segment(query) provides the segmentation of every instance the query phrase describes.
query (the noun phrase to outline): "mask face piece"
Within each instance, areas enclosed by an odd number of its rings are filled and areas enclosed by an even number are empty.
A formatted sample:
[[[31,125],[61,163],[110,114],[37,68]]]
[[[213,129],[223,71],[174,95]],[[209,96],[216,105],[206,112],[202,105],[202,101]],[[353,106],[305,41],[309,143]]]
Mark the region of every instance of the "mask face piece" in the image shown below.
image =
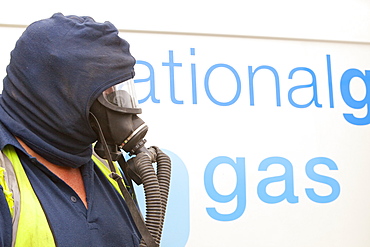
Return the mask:
[[[107,158],[104,152],[102,138],[99,133],[101,131],[107,144],[113,159],[115,160],[120,154],[120,148],[132,154],[146,142],[143,139],[147,132],[148,128],[144,121],[136,115],[142,112],[138,105],[132,80],[129,80],[106,89],[95,101],[90,108],[90,122],[92,127],[99,137],[98,142],[95,146],[95,151],[103,158]]]

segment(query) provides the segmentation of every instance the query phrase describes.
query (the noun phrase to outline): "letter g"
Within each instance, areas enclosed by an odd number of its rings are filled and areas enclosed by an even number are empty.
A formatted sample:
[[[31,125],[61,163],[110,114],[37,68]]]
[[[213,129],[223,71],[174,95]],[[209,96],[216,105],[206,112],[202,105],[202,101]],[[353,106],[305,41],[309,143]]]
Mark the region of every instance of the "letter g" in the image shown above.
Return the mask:
[[[366,115],[362,118],[355,117],[353,114],[345,113],[343,115],[346,120],[350,123],[356,125],[366,125],[370,123],[370,111],[369,107],[370,99],[370,71],[366,70],[364,75],[360,70],[356,69],[349,69],[343,73],[340,84],[341,91],[342,97],[345,103],[350,107],[354,109],[361,109],[367,106],[367,111]],[[361,100],[357,100],[352,97],[350,90],[350,86],[351,80],[356,77],[360,78],[365,84],[366,92],[365,97]]]

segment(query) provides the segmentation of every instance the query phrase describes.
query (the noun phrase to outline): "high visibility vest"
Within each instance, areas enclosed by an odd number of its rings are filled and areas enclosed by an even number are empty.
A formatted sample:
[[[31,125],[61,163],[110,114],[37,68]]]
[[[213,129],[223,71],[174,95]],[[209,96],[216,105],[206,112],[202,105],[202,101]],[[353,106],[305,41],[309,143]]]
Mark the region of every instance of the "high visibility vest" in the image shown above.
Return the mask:
[[[0,184],[3,188],[5,197],[7,201],[13,220],[13,235],[12,246],[20,247],[29,246],[47,246],[49,247],[56,246],[53,235],[47,220],[46,216],[25,172],[17,154],[13,146],[7,145],[0,153]],[[103,160],[93,155],[92,158],[95,163],[119,193],[122,195],[119,189],[117,182],[110,177],[111,172],[109,168],[105,165]],[[116,173],[120,174],[118,167],[116,166]]]

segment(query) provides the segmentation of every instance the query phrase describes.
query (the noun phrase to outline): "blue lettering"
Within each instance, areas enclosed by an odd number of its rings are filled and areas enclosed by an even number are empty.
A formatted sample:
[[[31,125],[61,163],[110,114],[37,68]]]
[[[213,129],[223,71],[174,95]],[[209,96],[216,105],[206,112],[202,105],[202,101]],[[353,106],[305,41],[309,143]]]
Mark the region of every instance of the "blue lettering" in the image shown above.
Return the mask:
[[[193,104],[197,104],[197,97],[196,80],[196,68],[195,64],[192,63],[191,65],[191,69],[192,85],[192,99]],[[190,51],[191,55],[194,56],[195,54],[195,48],[191,48]]]
[[[326,184],[330,186],[332,190],[331,194],[326,196],[321,196],[316,193],[313,188],[310,188],[306,189],[306,193],[309,198],[313,201],[319,203],[328,203],[333,201],[337,199],[340,193],[340,186],[338,182],[334,179],[329,177],[318,174],[314,171],[314,167],[319,164],[321,164],[325,165],[331,170],[338,170],[337,166],[334,161],[328,158],[322,157],[312,158],[307,164],[306,167],[306,173],[309,178],[314,181],[321,183]]]
[[[142,61],[138,60],[137,62],[136,60],[136,65],[142,65],[146,66],[149,70],[149,77],[144,79],[134,79],[134,82],[137,83],[145,82],[149,81],[150,83],[150,87],[149,94],[143,99],[139,99],[138,101],[139,103],[143,103],[147,101],[149,98],[149,97],[151,98],[153,103],[160,103],[160,100],[155,97],[155,84],[154,69],[151,64],[145,61]]]
[[[207,212],[213,219],[221,221],[229,221],[234,220],[238,218],[244,213],[246,206],[246,191],[245,158],[237,158],[235,163],[231,158],[223,156],[219,156],[211,160],[207,166],[205,170],[204,177],[204,182],[205,188],[210,198],[217,202],[223,203],[227,203],[231,201],[235,198],[237,198],[237,206],[234,212],[227,214],[221,214],[213,207],[206,208]],[[236,185],[234,190],[231,194],[227,195],[223,195],[217,192],[214,186],[213,177],[215,169],[221,164],[228,164],[234,168],[236,175]],[[225,179],[225,183],[228,181]]]
[[[348,113],[343,114],[344,118],[350,123],[356,125],[366,125],[370,123],[370,109],[369,105],[370,101],[370,71],[366,70],[364,75],[360,70],[356,69],[349,69],[343,73],[340,84],[341,93],[344,101],[348,106],[354,109],[361,109],[367,106],[367,112],[366,116],[362,118],[358,118],[351,114],[346,114]],[[366,91],[365,97],[361,100],[357,100],[352,97],[350,90],[350,84],[351,80],[356,77],[359,78],[365,83]]]
[[[163,66],[167,66],[169,67],[170,77],[170,94],[172,102],[176,104],[183,104],[183,101],[181,100],[177,100],[175,97],[175,88],[174,71],[174,67],[182,67],[182,63],[175,63],[174,60],[173,55],[173,51],[171,50],[169,50],[169,62],[167,63],[163,62],[162,65]]]
[[[327,55],[327,65],[328,81],[329,98],[330,104],[330,108],[334,108],[334,104],[333,91],[332,78],[331,61],[330,55]]]
[[[271,157],[267,158],[261,162],[258,171],[266,171],[269,166],[273,164],[279,164],[283,165],[285,169],[285,173],[280,176],[272,177],[261,180],[257,188],[258,195],[261,200],[267,203],[271,204],[280,202],[286,199],[290,203],[298,203],[298,196],[294,195],[293,167],[290,161],[284,158],[280,157]],[[272,183],[280,182],[285,180],[285,192],[278,196],[272,196],[267,193],[267,186]]]
[[[252,66],[248,66],[249,77],[249,81],[250,99],[250,105],[253,106],[254,106],[254,82],[253,82],[256,72],[262,69],[266,69],[271,71],[273,74],[275,78],[276,92],[276,102],[277,106],[281,106],[280,91],[280,86],[279,77],[277,72],[273,67],[269,66],[261,66],[257,67],[253,72]]]
[[[211,67],[208,70],[205,76],[205,88],[208,98],[214,103],[221,106],[228,106],[234,104],[238,99],[240,95],[241,91],[241,81],[239,76],[237,72],[234,68],[229,65],[225,64],[216,64]],[[214,70],[221,67],[224,68],[226,68],[232,72],[236,80],[237,86],[236,92],[234,98],[232,99],[228,102],[221,102],[215,99],[211,93],[209,87],[209,78],[213,70]]]
[[[358,125],[366,125],[370,124],[370,70],[361,71],[354,68],[345,71],[342,76],[340,82],[340,91],[345,104],[352,109],[362,109],[365,113],[360,116],[356,116],[355,113],[343,113],[345,120],[351,124]],[[212,66],[207,70],[204,76],[204,90],[210,101],[219,106],[229,106],[236,103],[241,96],[242,82],[238,72],[231,65],[220,63]],[[296,108],[307,108],[314,104],[318,108],[324,107],[319,101],[319,89],[316,74],[310,68],[304,67],[296,67],[289,72],[288,79],[291,81],[296,73],[302,74],[304,73],[308,75],[309,84],[299,85],[291,87],[287,93],[289,103]],[[226,73],[231,72],[235,78],[236,88],[235,92],[229,99],[223,100],[218,99],[212,92],[210,85],[211,81],[210,77],[216,69],[225,69]],[[281,96],[280,81],[278,71],[273,67],[266,65],[262,65],[253,69],[253,66],[248,66],[248,70],[250,106],[255,106],[255,85],[256,75],[263,73],[268,73],[273,75],[272,81],[275,86],[272,92],[276,94],[276,106],[281,107]],[[154,103],[160,103],[160,99],[156,97],[155,72],[153,67],[149,62],[137,60],[137,66],[145,66],[149,72],[149,77],[134,79],[135,83],[149,82],[149,87],[148,94],[144,97],[138,100],[140,104],[150,100]],[[168,50],[169,58],[168,62],[162,62],[162,66],[169,68],[169,90],[172,103],[177,104],[184,104],[184,101],[176,98],[175,67],[183,67],[183,63],[175,62],[173,50]],[[331,56],[326,54],[327,89],[328,91],[327,96],[330,109],[335,107],[334,98],[334,94]],[[197,67],[196,63],[190,63],[190,76],[192,104],[198,104],[197,72]],[[361,99],[356,99],[353,95],[350,90],[351,83],[353,78],[357,78],[363,81],[366,89],[365,96]],[[306,89],[311,91],[313,96],[304,102],[299,102],[294,94],[302,89]],[[195,57],[196,53],[196,48],[190,48],[190,56]],[[266,92],[270,89],[265,87],[262,91],[262,93]],[[227,88],[228,82],[225,82]]]
[[[314,102],[316,107],[322,107],[322,105],[318,103],[317,90],[317,86],[316,77],[313,71],[310,69],[303,67],[299,67],[292,70],[289,75],[289,79],[292,79],[295,72],[300,71],[308,71],[312,78],[312,83],[307,85],[301,85],[293,87],[289,90],[288,95],[289,102],[295,107],[300,108],[305,108],[309,106]],[[306,104],[301,105],[294,102],[292,95],[294,91],[299,89],[306,88],[310,88],[308,87],[312,87],[313,91],[313,97],[311,101]]]

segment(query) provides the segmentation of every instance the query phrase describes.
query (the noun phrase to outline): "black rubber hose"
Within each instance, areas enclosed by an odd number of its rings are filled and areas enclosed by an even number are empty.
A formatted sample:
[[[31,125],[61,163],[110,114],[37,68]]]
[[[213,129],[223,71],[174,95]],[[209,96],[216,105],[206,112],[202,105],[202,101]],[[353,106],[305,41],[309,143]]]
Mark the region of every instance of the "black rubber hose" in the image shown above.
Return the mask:
[[[166,212],[169,190],[170,186],[171,174],[171,161],[169,157],[157,147],[151,147],[156,150],[157,158],[157,177],[158,179],[161,198],[161,204],[162,216],[160,220],[160,226],[158,230],[159,231],[157,240],[159,244],[160,243],[164,222]]]
[[[146,204],[146,225],[149,231],[158,245],[160,243],[164,222],[169,192],[171,175],[171,159],[157,147],[150,147],[149,149],[151,153],[153,153],[157,163],[157,174],[152,165],[152,160],[148,153],[139,153],[134,159],[135,167],[136,167],[143,184]],[[147,246],[145,242],[141,240],[140,247],[145,247]]]
[[[158,240],[161,219],[162,217],[161,202],[161,198],[159,184],[156,174],[152,165],[150,157],[145,153],[139,153],[135,158],[135,165],[137,168],[140,176],[142,180],[145,194],[146,208],[146,216],[145,221],[148,229],[157,243],[159,244]],[[142,241],[139,247],[144,247],[147,245]]]

